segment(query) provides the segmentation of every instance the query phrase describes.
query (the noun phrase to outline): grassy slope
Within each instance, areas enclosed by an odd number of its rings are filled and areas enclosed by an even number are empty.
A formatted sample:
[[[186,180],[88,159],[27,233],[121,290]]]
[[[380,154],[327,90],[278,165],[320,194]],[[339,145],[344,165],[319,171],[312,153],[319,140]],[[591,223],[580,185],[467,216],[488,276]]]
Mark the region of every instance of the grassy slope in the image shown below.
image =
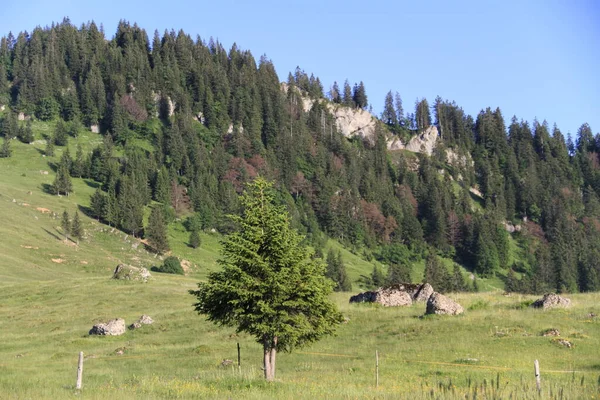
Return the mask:
[[[333,296],[350,322],[341,326],[336,337],[328,338],[307,349],[278,358],[278,384],[265,386],[260,376],[260,347],[249,337],[209,324],[192,311],[193,298],[186,292],[216,266],[218,236],[202,235],[202,248],[196,251],[184,246],[188,236],[179,223],[172,225],[169,231],[174,252],[193,263],[190,277],[156,274],[149,284],[129,284],[108,279],[117,262],[149,266],[159,261],[140,248],[132,248],[133,240],[82,215],[88,237],[79,247],[65,244],[60,235],[60,215],[65,208],[72,213],[78,205],[87,205],[94,184],[74,179],[75,194],[67,198],[45,194],[42,186],[52,183],[54,175],[47,161],[58,161],[62,149],[50,160],[42,156],[43,144],[27,145],[13,142],[14,157],[0,160],[0,378],[0,398],[209,398],[390,397],[418,397],[417,393],[444,393],[438,384],[442,383],[458,393],[468,391],[468,378],[479,385],[488,384],[500,371],[502,396],[521,389],[532,395],[531,362],[538,357],[544,371],[576,370],[575,375],[548,371],[543,376],[546,391],[560,387],[573,397],[595,394],[600,370],[600,320],[585,318],[590,311],[600,314],[600,295],[573,295],[574,307],[568,311],[541,312],[515,309],[526,297],[504,297],[496,293],[454,295],[465,307],[476,306],[460,318],[415,318],[423,313],[423,305],[400,309],[347,305],[348,293]],[[86,333],[96,321],[120,317],[131,323],[143,313],[151,315],[157,324],[117,337],[89,337]],[[540,330],[555,327],[574,340],[575,349],[564,349],[539,336]],[[344,259],[353,280],[371,271],[373,265],[343,250]],[[83,396],[77,396],[73,389],[78,351],[86,353]],[[222,358],[235,359],[235,342],[242,346],[243,367],[240,375],[233,369],[220,367]],[[81,142],[88,151],[101,137],[87,132],[71,143],[71,154],[75,154],[75,141]],[[381,386],[373,389],[374,349],[380,350]],[[52,126],[35,124],[37,139]],[[460,366],[467,358],[478,358],[477,364]],[[37,207],[54,211],[58,217],[38,211]]]

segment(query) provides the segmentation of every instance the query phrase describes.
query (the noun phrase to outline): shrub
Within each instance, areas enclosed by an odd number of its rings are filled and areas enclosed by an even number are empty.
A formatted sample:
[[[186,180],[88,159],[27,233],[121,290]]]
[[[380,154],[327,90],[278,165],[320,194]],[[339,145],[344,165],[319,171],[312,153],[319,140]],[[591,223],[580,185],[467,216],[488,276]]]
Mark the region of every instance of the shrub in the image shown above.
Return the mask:
[[[201,243],[201,240],[197,230],[193,230],[190,234],[189,243],[191,247],[195,249],[199,247]]]
[[[165,260],[162,266],[152,269],[158,272],[164,273],[177,274],[183,275],[184,273],[183,269],[178,258],[173,256],[168,256]]]

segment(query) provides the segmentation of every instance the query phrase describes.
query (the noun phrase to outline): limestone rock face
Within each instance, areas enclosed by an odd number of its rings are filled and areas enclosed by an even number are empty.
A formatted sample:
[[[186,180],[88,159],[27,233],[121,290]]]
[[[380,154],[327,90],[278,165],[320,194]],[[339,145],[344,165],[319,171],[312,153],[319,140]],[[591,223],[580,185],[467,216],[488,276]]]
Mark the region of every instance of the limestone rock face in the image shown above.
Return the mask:
[[[531,304],[531,307],[536,308],[548,309],[557,308],[563,308],[570,307],[571,303],[570,299],[562,297],[553,293],[549,293],[544,295],[541,299],[536,300],[535,302]]]
[[[436,292],[432,293],[427,302],[426,314],[438,314],[455,315],[462,314],[464,311],[463,307],[449,298],[439,293]]]
[[[420,133],[410,139],[407,143],[403,143],[399,138],[395,138],[388,142],[388,150],[399,150],[404,149],[413,152],[426,154],[430,156],[433,152],[437,143],[439,136],[438,130],[436,126],[429,126]]]
[[[125,333],[125,323],[124,319],[119,318],[108,321],[107,323],[95,324],[89,332],[89,335],[105,335],[114,336],[121,335]]]
[[[139,268],[124,264],[119,264],[115,269],[113,275],[113,279],[130,280],[146,282],[151,276],[150,272],[145,268]]]

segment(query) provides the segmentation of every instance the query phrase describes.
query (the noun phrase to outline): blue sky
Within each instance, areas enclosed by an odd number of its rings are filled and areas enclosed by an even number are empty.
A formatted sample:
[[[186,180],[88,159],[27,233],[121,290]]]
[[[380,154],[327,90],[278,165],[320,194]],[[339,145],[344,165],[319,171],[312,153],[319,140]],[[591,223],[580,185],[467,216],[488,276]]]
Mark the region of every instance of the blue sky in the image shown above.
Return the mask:
[[[48,25],[68,15],[75,25],[92,20],[103,24],[107,36],[112,37],[120,19],[136,22],[152,36],[154,30],[181,29],[193,36],[218,38],[227,50],[235,41],[241,48],[251,50],[257,59],[264,53],[272,60],[282,80],[298,66],[320,78],[326,89],[336,80],[341,84],[347,77],[351,84],[363,80],[375,114],[380,114],[387,90],[399,91],[406,109],[414,108],[416,98],[426,97],[431,104],[437,95],[456,102],[473,116],[486,107],[500,107],[507,122],[512,116],[531,121],[535,118],[557,124],[563,132],[575,135],[581,123],[588,122],[595,133],[600,131],[600,2],[592,0],[548,1],[354,1],[214,1],[131,1],[29,0],[26,7],[18,2],[3,4],[0,19],[0,35]]]

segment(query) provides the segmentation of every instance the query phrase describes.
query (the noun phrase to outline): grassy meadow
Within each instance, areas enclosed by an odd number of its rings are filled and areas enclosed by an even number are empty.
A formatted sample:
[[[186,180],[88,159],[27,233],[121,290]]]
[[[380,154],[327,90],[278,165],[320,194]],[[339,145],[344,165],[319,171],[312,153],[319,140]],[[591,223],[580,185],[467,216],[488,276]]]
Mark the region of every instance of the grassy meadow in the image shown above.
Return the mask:
[[[186,277],[155,273],[146,284],[110,280],[111,272],[119,262],[148,267],[162,262],[127,235],[99,223],[81,214],[87,236],[79,246],[62,238],[60,213],[87,206],[96,183],[74,178],[74,193],[66,198],[45,193],[55,176],[50,164],[59,160],[63,148],[56,148],[56,157],[43,157],[43,142],[27,145],[12,141],[13,157],[0,161],[0,399],[135,399],[242,398],[246,399],[377,398],[538,398],[533,373],[533,360],[540,360],[543,398],[600,399],[600,316],[600,298],[600,293],[571,295],[573,306],[566,310],[539,311],[526,307],[536,296],[503,296],[496,281],[481,281],[484,293],[450,294],[467,310],[461,317],[423,317],[425,304],[402,308],[347,304],[351,293],[336,293],[332,297],[347,318],[335,335],[294,353],[278,355],[276,381],[269,385],[262,380],[262,348],[249,336],[207,322],[193,311],[189,290],[217,266],[219,235],[201,234],[202,247],[195,250],[186,246],[188,235],[179,221],[171,225],[169,235],[174,254],[190,262]],[[150,315],[156,323],[117,337],[91,337],[87,333],[94,323],[123,317],[128,325],[144,314]],[[343,256],[352,280],[369,274],[373,265],[343,250]],[[87,152],[102,139],[98,134],[83,133],[76,139],[69,139],[72,157],[79,141]],[[75,390],[78,352],[85,354],[83,390]],[[567,348],[541,333],[556,327],[574,347]],[[50,133],[51,125],[34,123],[36,139]],[[379,387],[375,379],[375,351],[379,352]],[[237,342],[241,348],[241,368],[237,368]],[[233,365],[222,366],[223,359],[234,360]],[[422,265],[415,268],[422,275]]]

